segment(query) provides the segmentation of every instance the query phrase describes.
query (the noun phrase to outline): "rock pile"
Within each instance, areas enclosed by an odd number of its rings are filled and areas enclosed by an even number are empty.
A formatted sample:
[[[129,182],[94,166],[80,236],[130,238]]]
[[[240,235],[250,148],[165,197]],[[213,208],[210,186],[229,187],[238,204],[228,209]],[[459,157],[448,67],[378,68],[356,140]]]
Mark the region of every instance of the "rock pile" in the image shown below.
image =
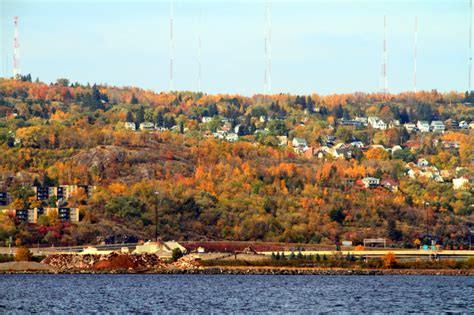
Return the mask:
[[[57,272],[70,272],[93,271],[120,270],[143,271],[150,271],[168,268],[169,265],[160,260],[158,256],[154,254],[126,254],[112,253],[105,255],[87,254],[83,255],[75,254],[61,254],[51,255],[45,258],[42,262],[49,265]]]
[[[199,262],[195,260],[195,258],[191,256],[184,256],[172,264],[172,268],[174,269],[183,270],[192,270],[201,269],[203,268]]]

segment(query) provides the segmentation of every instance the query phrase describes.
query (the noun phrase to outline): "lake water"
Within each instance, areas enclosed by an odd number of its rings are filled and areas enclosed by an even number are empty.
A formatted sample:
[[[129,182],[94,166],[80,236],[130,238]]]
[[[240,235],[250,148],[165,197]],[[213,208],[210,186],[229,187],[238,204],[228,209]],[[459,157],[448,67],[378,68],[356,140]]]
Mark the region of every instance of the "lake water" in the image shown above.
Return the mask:
[[[353,313],[366,312],[474,312],[474,277],[414,276],[251,276],[187,275],[0,275],[0,315],[6,312],[18,313],[43,312],[74,313],[102,313],[107,312],[130,313],[187,313],[191,312],[206,313],[227,313],[231,312],[244,313],[280,313],[349,312]]]

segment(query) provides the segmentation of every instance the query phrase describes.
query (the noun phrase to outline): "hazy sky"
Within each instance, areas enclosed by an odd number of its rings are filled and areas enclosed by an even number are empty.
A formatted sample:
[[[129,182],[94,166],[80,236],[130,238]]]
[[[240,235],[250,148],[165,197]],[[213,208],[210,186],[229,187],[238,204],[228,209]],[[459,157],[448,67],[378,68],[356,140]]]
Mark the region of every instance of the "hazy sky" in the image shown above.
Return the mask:
[[[380,90],[383,35],[383,15],[388,14],[388,84],[391,92],[413,90],[413,49],[415,16],[419,16],[418,51],[418,89],[467,91],[469,43],[469,0],[433,0],[405,1],[401,0],[329,1],[274,1],[272,3],[272,93],[288,92],[296,94],[318,93],[323,94],[362,91],[370,92]],[[68,77],[71,81],[104,83],[121,86],[137,86],[158,91],[169,90],[169,25],[170,1],[82,1],[0,0],[2,35],[1,74],[11,76],[12,68],[13,15],[20,17],[21,70],[46,82],[54,81],[59,77]],[[174,87],[178,90],[198,90],[198,29],[202,30],[202,91],[210,93],[239,93],[248,95],[264,91],[264,0],[244,1],[223,1],[174,0],[175,53]],[[202,11],[202,18],[199,24],[200,7]]]

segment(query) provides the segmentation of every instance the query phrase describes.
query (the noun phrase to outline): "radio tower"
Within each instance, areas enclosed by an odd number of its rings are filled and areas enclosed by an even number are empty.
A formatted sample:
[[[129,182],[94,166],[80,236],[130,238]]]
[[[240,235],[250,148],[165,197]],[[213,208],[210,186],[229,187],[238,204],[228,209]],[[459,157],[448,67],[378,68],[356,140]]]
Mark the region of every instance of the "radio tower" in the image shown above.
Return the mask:
[[[418,28],[418,16],[416,16],[415,19],[415,27],[414,46],[414,87],[414,91],[416,94],[417,90],[417,46]]]
[[[201,35],[202,29],[201,31],[202,17],[202,9],[201,6],[199,10],[198,23],[198,92],[202,92],[201,84],[202,86],[202,46]]]
[[[14,18],[14,39],[13,50],[14,54],[13,59],[13,78],[16,79],[20,76],[20,48],[19,41],[18,22],[18,18],[16,15]]]
[[[169,73],[170,87],[170,91],[174,90],[173,66],[174,56],[174,41],[173,26],[174,6],[174,1],[172,0],[170,2],[170,64]]]
[[[387,70],[387,41],[386,37],[387,33],[387,18],[385,14],[384,16],[384,32],[383,49],[382,60],[381,79],[382,93],[383,93],[385,97],[388,93],[388,89]]]
[[[469,61],[468,80],[468,91],[470,94],[471,90],[471,81],[472,61],[472,0],[470,0],[470,11],[469,38]]]
[[[272,31],[272,24],[271,5],[271,1],[267,0],[265,3],[265,18],[264,41],[265,62],[264,79],[264,93],[267,94],[271,91],[271,73],[272,69],[271,60],[271,53]]]

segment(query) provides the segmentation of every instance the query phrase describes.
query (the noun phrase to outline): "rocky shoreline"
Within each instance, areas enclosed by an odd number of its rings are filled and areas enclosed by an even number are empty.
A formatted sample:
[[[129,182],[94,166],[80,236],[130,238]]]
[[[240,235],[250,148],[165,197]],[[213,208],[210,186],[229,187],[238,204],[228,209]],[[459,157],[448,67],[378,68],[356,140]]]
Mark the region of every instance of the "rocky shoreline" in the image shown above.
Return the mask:
[[[306,275],[329,276],[376,276],[405,275],[409,276],[418,275],[441,276],[474,276],[474,270],[426,269],[339,269],[281,268],[236,268],[234,267],[210,268],[203,267],[201,268],[181,269],[177,268],[155,269],[145,269],[139,270],[125,269],[103,270],[74,270],[26,271],[4,270],[0,271],[0,274],[146,274],[169,275]]]

